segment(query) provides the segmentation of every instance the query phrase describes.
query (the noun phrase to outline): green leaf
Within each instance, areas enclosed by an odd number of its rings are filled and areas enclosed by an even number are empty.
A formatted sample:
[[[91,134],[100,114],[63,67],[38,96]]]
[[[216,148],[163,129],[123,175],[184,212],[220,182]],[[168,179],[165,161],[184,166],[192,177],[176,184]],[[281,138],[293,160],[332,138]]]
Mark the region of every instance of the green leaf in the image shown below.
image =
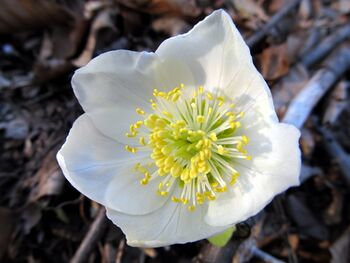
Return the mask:
[[[216,246],[219,247],[223,247],[228,243],[232,236],[232,235],[236,229],[236,228],[237,227],[233,226],[221,233],[212,237],[208,238],[208,240],[211,244]]]

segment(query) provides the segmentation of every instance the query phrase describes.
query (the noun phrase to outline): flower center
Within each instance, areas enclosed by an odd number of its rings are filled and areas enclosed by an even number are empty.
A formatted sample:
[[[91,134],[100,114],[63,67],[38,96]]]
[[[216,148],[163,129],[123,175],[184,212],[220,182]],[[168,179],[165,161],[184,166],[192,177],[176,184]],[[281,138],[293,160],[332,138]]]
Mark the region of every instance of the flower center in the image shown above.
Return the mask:
[[[167,196],[176,187],[180,187],[182,191],[180,196],[172,196],[171,200],[188,206],[188,211],[193,211],[197,205],[201,205],[206,201],[216,200],[217,194],[227,191],[227,185],[234,185],[240,173],[235,169],[238,159],[251,160],[244,147],[249,141],[247,136],[237,134],[242,125],[240,121],[244,116],[244,112],[235,112],[235,105],[227,101],[224,96],[214,95],[210,92],[205,92],[201,85],[191,96],[182,84],[169,92],[163,92],[155,89],[153,93],[154,98],[149,101],[154,112],[147,114],[141,108],[136,108],[136,113],[145,118],[132,124],[126,136],[130,138],[137,138],[140,145],[139,147],[125,146],[126,150],[133,153],[144,150],[151,151],[150,159],[144,163],[135,164],[135,170],[143,174],[144,178],[140,181],[141,185],[146,185],[152,180],[159,176],[163,178],[156,191],[160,196]]]

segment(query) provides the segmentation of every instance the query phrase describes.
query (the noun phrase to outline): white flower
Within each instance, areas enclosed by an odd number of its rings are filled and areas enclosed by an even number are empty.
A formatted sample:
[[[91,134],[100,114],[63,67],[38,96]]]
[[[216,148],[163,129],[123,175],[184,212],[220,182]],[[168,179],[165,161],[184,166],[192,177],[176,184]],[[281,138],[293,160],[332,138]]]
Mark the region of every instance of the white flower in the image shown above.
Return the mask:
[[[229,16],[222,10],[214,12],[186,34],[177,36],[164,41],[155,53],[120,50],[101,54],[74,74],[72,83],[75,94],[86,113],[77,119],[57,157],[64,174],[73,186],[88,197],[104,205],[107,210],[107,216],[124,231],[129,245],[154,247],[199,240],[216,234],[256,214],[268,204],[275,195],[299,183],[300,153],[298,145],[299,131],[290,125],[279,123],[275,113],[269,88],[254,66],[249,50]]]

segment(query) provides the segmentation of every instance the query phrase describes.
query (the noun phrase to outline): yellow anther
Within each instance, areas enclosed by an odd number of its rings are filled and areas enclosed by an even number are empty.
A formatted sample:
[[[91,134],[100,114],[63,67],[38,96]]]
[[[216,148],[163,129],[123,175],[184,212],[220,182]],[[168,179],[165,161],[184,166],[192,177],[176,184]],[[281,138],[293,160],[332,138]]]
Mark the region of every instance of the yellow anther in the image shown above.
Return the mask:
[[[198,90],[199,94],[203,94],[204,92],[204,87],[202,86],[200,86]]]
[[[176,126],[179,128],[182,128],[186,126],[186,122],[183,120],[178,121],[176,122]]]
[[[251,160],[253,158],[250,156],[246,156],[245,159],[247,160]]]
[[[168,192],[166,191],[161,191],[158,193],[162,196],[167,196],[168,194]]]
[[[145,113],[142,109],[138,108],[136,108],[136,113],[140,115],[144,115]]]
[[[144,137],[140,137],[139,139],[139,143],[144,146],[146,145],[145,138]]]
[[[197,176],[198,171],[197,170],[195,167],[191,167],[191,169],[189,175],[191,179],[198,177]]]
[[[138,121],[134,124],[135,127],[140,128],[142,124],[143,126],[144,122],[140,120]]]
[[[204,151],[200,151],[199,153],[200,157],[200,160],[203,161],[205,160],[205,155]]]
[[[199,140],[195,147],[198,149],[200,149],[202,146],[204,141],[203,140]]]
[[[217,199],[216,198],[215,194],[209,193],[211,194],[207,196],[207,198],[209,201],[213,201]]]
[[[180,88],[184,88],[185,86],[182,82],[180,85]]]
[[[160,128],[164,128],[167,124],[167,122],[163,119],[157,119],[156,122],[155,121],[157,127]]]
[[[220,108],[224,103],[225,102],[225,98],[222,96],[217,97],[218,101],[219,99],[219,104],[218,104]]]
[[[171,119],[173,118],[173,115],[167,111],[164,110],[162,113],[168,118]]]
[[[228,191],[227,190],[227,186],[226,185],[222,187],[219,187],[215,188],[215,191],[220,193]]]
[[[167,166],[173,166],[174,164],[174,157],[173,156],[169,156],[165,159],[164,164]]]
[[[166,174],[167,173],[163,170],[165,169],[158,169],[158,175],[161,176],[165,176]],[[156,165],[158,166],[157,163]]]
[[[129,146],[130,145],[126,145],[125,148],[126,150],[132,153],[136,153],[137,152],[137,148]]]
[[[158,96],[164,98],[168,97],[166,96],[168,95],[164,92],[158,92]]]
[[[185,198],[183,198],[182,197],[181,202],[186,205],[187,203],[188,205],[189,200]]]
[[[197,115],[197,119],[196,117],[198,123],[204,123],[205,119],[204,116],[200,115],[198,117]]]
[[[171,145],[167,145],[161,148],[161,152],[165,155],[169,155],[172,151],[173,150],[173,146]]]
[[[181,172],[181,170],[182,170],[180,165],[176,164],[171,168],[170,172],[172,176],[176,178],[180,176]]]
[[[217,142],[217,134],[215,132],[211,132],[209,136],[211,140],[215,142],[216,140]]]
[[[176,203],[178,203],[182,202],[181,199],[174,196],[172,196],[171,200]]]
[[[147,178],[142,178],[144,179],[140,180],[140,184],[143,185],[147,185],[149,181],[150,180],[145,179]]]
[[[249,142],[249,138],[247,136],[243,135],[242,138],[243,145],[244,143],[246,146]]]
[[[229,183],[230,185],[234,185],[236,182],[239,176],[239,174],[240,173],[236,172],[232,174],[231,179]]]
[[[241,123],[239,122],[235,122],[235,124],[236,128],[240,128],[241,127]]]
[[[218,148],[218,153],[221,155],[223,155],[227,153],[227,150],[221,145],[219,145]]]
[[[131,133],[126,133],[125,136],[129,138],[136,137],[137,136],[137,132],[133,132]]]
[[[176,102],[179,98],[181,94],[182,93],[178,92],[173,95],[171,100],[173,101],[171,102]]]
[[[189,179],[189,170],[190,169],[187,168],[183,169],[183,170],[180,177],[182,181],[188,181]]]
[[[213,97],[212,93],[208,92],[207,91],[206,96],[209,100],[213,100],[214,97]]]
[[[193,212],[195,210],[195,206],[192,205],[187,207],[188,209],[188,211]]]
[[[243,118],[245,114],[245,112],[241,111],[243,112],[240,112],[238,116],[241,118]]]
[[[151,106],[153,110],[156,110],[157,108],[157,104],[156,103],[152,103]]]
[[[214,188],[215,188],[219,185],[218,182],[213,182],[209,184]]]

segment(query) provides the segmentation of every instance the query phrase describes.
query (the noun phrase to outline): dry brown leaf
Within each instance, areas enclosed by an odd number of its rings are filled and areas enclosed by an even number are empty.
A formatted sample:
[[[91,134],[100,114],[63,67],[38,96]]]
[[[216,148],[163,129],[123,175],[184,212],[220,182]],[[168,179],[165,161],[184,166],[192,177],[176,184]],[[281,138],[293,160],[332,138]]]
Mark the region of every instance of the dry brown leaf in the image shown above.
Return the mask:
[[[159,15],[163,15],[167,14],[169,15],[184,16],[195,17],[199,15],[201,11],[196,5],[194,0],[114,0],[118,3],[127,7],[138,10],[138,11],[151,14]]]
[[[303,66],[299,65],[289,72],[288,75],[282,78],[277,85],[275,85],[272,91],[275,107],[280,118],[283,116],[290,102],[306,84],[309,79],[309,74],[307,70]]]
[[[55,25],[66,26],[70,26],[74,24],[75,18],[75,14],[71,10],[52,1],[42,0],[1,0],[0,17],[1,17],[0,24],[0,33],[10,33],[22,31],[30,29],[40,28],[44,28]]]
[[[259,57],[261,69],[261,71],[265,79],[270,80],[274,80],[286,74],[289,70],[289,63],[287,49],[287,45],[285,44],[281,44],[281,45],[269,47],[270,48],[265,49]]]
[[[299,235],[295,234],[289,234],[288,237],[288,242],[292,250],[296,251],[299,245],[299,240],[300,242]]]
[[[270,2],[269,0],[268,12],[270,13],[274,13],[281,9],[284,5],[288,3],[288,1],[291,1],[289,0],[271,0]]]
[[[97,37],[100,30],[108,28],[115,32],[116,29],[113,22],[113,21],[111,17],[114,13],[114,11],[110,9],[106,9],[102,11],[101,11],[94,20],[92,24],[89,36],[84,49],[82,53],[80,54],[78,58],[72,61],[73,65],[80,67],[85,65],[90,61],[93,56],[97,42]]]
[[[83,16],[83,6],[84,2],[81,0],[73,0],[68,3],[64,2],[60,5],[60,1],[34,0],[5,0],[1,1],[0,16],[0,33],[11,33],[37,29],[48,29],[43,42],[39,58],[42,59],[52,56],[56,58],[66,59],[75,55],[80,44],[82,38],[87,27],[87,23]]]
[[[336,85],[335,89],[331,92],[331,97],[330,95],[327,99],[327,104],[325,112],[323,118],[323,123],[328,124],[334,125],[340,115],[346,108],[348,104],[347,97],[347,93],[349,89],[350,91],[350,83],[345,81],[341,81]]]
[[[154,20],[152,24],[153,29],[157,32],[161,32],[166,34],[170,36],[174,36],[183,33],[187,32],[190,28],[190,25],[183,20],[179,18],[175,17],[161,17],[161,18]]]
[[[64,181],[64,177],[57,163],[55,156],[56,151],[52,151],[43,160],[41,168],[37,172],[34,177],[38,182],[36,186],[32,190],[31,195],[29,199],[31,201],[35,201],[45,196],[58,195],[61,193],[63,187]]]
[[[343,210],[344,198],[342,193],[337,189],[332,189],[332,201],[324,212],[323,215],[324,220],[327,225],[335,225],[341,223],[342,219]]]
[[[315,148],[316,144],[314,136],[311,130],[306,128],[302,128],[301,131],[301,137],[300,144],[303,154],[306,158],[311,158]]]
[[[265,12],[263,8],[255,1],[251,0],[232,0],[232,2],[235,8],[237,9],[241,16],[248,18],[248,19],[253,17],[255,16],[259,18],[260,20],[264,21],[268,21],[269,17],[268,16]]]

